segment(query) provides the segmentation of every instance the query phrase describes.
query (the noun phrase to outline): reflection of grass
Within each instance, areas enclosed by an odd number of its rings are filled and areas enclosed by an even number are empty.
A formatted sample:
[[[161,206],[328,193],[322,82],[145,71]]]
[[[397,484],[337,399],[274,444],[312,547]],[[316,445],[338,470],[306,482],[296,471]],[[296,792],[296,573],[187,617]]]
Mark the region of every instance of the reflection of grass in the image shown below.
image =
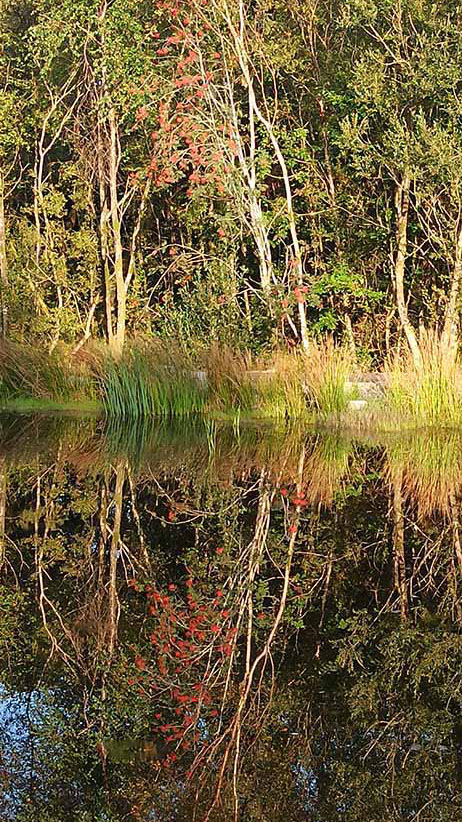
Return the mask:
[[[398,470],[403,472],[403,489],[410,499],[417,502],[422,513],[430,513],[435,509],[447,511],[450,493],[459,493],[462,488],[462,436],[454,431],[438,432],[430,430],[424,433],[420,432],[404,438],[397,439],[387,446],[387,473],[392,479]]]
[[[305,492],[307,502],[330,503],[348,469],[351,444],[334,435],[312,437],[300,426],[280,426],[243,423],[238,429],[230,423],[212,422],[197,414],[184,420],[161,420],[155,426],[149,419],[139,419],[131,424],[125,424],[118,418],[108,418],[104,424],[96,419],[82,421],[60,417],[24,417],[21,429],[14,425],[15,417],[5,417],[0,428],[0,457],[5,456],[10,462],[32,460],[35,455],[52,460],[54,449],[59,449],[63,459],[68,460],[80,473],[89,470],[100,470],[121,458],[126,460],[138,475],[182,477],[200,487],[212,482],[228,482],[265,471],[269,481],[278,486],[296,487]]]
[[[334,434],[328,434],[317,437],[315,446],[305,464],[303,485],[308,499],[313,503],[318,502],[329,505],[332,501],[341,483],[348,475],[350,459],[352,451],[352,442]]]

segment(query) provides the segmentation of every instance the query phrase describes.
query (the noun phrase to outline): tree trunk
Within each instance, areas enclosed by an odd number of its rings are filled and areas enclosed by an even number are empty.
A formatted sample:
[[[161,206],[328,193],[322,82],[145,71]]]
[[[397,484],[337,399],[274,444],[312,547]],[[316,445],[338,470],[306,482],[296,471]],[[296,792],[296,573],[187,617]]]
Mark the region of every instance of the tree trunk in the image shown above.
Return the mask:
[[[395,192],[396,232],[396,252],[394,266],[394,272],[396,299],[400,321],[410,349],[415,367],[420,370],[422,366],[422,359],[417,337],[408,316],[407,306],[404,293],[404,285],[405,267],[407,252],[407,234],[409,203],[409,195],[411,179],[410,174],[407,170],[403,175],[401,182],[397,186]]]
[[[115,111],[112,107],[109,113],[110,143],[109,170],[110,211],[113,240],[114,266],[114,271],[116,290],[117,311],[116,318],[116,331],[113,341],[113,352],[116,357],[121,356],[125,340],[126,322],[126,300],[127,292],[123,268],[123,249],[121,231],[120,209],[117,188],[117,182],[120,157],[120,149]]]
[[[120,543],[120,537],[123,501],[123,492],[125,481],[125,464],[121,462],[116,466],[115,472],[116,476],[113,500],[114,506],[114,518],[110,547],[108,593],[109,617],[108,647],[109,655],[112,656],[114,651],[117,636],[117,632],[119,613],[119,601],[117,591],[117,568],[118,554]]]
[[[441,341],[443,352],[448,361],[454,361],[457,351],[459,331],[459,314],[458,307],[462,274],[462,220],[458,227],[457,237],[455,251],[455,256],[450,289],[445,315]]]
[[[394,577],[395,587],[399,597],[401,617],[404,621],[408,618],[409,612],[409,607],[406,574],[404,539],[404,518],[402,493],[403,473],[401,468],[397,470],[393,480],[393,555]]]
[[[8,282],[8,266],[6,246],[6,235],[5,212],[4,202],[5,190],[4,176],[0,168],[0,292],[1,296],[0,303],[1,316],[0,323],[0,332],[2,337],[5,337],[7,332],[8,312],[7,296]]]

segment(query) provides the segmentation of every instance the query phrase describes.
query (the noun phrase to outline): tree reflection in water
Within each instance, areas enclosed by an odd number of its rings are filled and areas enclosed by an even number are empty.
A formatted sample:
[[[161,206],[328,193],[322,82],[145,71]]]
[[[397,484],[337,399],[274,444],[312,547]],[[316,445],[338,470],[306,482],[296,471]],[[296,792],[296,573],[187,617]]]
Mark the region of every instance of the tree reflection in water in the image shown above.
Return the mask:
[[[0,648],[2,672],[0,698],[0,815],[2,820],[219,820],[339,822],[453,820],[462,815],[460,769],[462,749],[461,534],[462,440],[455,434],[418,433],[381,442],[350,440],[337,434],[195,421],[181,427],[163,424],[117,429],[98,420],[3,418],[0,426]]]

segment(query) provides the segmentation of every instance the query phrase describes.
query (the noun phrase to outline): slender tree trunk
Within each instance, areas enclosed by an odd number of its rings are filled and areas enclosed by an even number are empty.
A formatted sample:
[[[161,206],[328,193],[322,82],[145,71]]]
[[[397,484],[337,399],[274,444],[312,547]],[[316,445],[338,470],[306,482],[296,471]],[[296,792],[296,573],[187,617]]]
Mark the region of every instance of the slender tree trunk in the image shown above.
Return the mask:
[[[109,654],[112,655],[114,650],[117,636],[117,632],[119,609],[119,602],[117,592],[117,568],[118,552],[120,544],[120,536],[123,500],[123,491],[125,480],[125,463],[119,463],[116,468],[116,477],[114,495],[113,499],[114,503],[114,518],[112,534],[110,545],[109,577],[108,588],[109,614],[109,634],[108,645]]]
[[[5,183],[3,173],[0,167],[0,288],[1,292],[0,307],[1,312],[0,327],[1,336],[5,337],[7,333],[8,315],[7,290],[8,288],[8,265],[6,243],[5,202],[4,204],[5,192]]]
[[[394,268],[395,289],[397,306],[401,324],[411,352],[415,367],[420,370],[422,366],[422,358],[416,334],[409,319],[404,291],[405,266],[407,253],[407,235],[410,185],[411,181],[410,174],[407,170],[403,175],[401,181],[397,186],[395,192],[396,232],[396,250]]]
[[[98,177],[99,201],[99,234],[104,293],[105,313],[106,333],[109,346],[112,347],[113,329],[112,314],[113,310],[112,295],[112,286],[110,268],[110,213],[107,200],[107,188],[105,168],[105,155],[104,136],[102,133],[102,125],[98,122],[98,155],[97,159]]]
[[[249,199],[249,213],[253,236],[256,244],[259,261],[261,289],[267,297],[268,296],[272,285],[273,267],[271,249],[267,230],[264,224],[262,209],[256,194],[251,189]]]
[[[403,620],[407,620],[409,613],[409,607],[406,574],[404,539],[404,520],[402,491],[403,473],[401,468],[398,468],[393,479],[393,557],[394,579],[395,587],[399,597],[401,616]]]
[[[115,111],[112,107],[109,113],[110,142],[109,169],[110,211],[113,242],[114,261],[113,261],[116,290],[117,311],[116,318],[116,331],[113,341],[113,352],[117,357],[121,355],[125,340],[126,322],[126,302],[127,292],[123,268],[123,248],[121,230],[120,208],[117,189],[118,173],[120,158],[120,149]]]
[[[0,572],[4,566],[6,557],[5,544],[5,533],[6,511],[7,487],[7,479],[5,462],[2,458],[0,462]]]
[[[458,229],[455,251],[455,256],[452,274],[451,285],[446,309],[441,341],[443,351],[449,361],[454,361],[457,351],[459,332],[459,313],[458,308],[462,275],[462,221],[460,221]]]

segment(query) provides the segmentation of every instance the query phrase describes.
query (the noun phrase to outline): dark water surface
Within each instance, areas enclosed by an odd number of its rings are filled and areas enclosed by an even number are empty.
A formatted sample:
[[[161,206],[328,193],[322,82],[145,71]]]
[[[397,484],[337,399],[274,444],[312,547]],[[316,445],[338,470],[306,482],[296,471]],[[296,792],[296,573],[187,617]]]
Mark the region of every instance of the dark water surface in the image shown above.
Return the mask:
[[[419,432],[359,441],[340,434],[198,421],[180,425],[112,426],[96,419],[0,417],[0,820],[104,822],[213,820],[253,822],[426,822],[462,820],[462,440],[457,434]]]

